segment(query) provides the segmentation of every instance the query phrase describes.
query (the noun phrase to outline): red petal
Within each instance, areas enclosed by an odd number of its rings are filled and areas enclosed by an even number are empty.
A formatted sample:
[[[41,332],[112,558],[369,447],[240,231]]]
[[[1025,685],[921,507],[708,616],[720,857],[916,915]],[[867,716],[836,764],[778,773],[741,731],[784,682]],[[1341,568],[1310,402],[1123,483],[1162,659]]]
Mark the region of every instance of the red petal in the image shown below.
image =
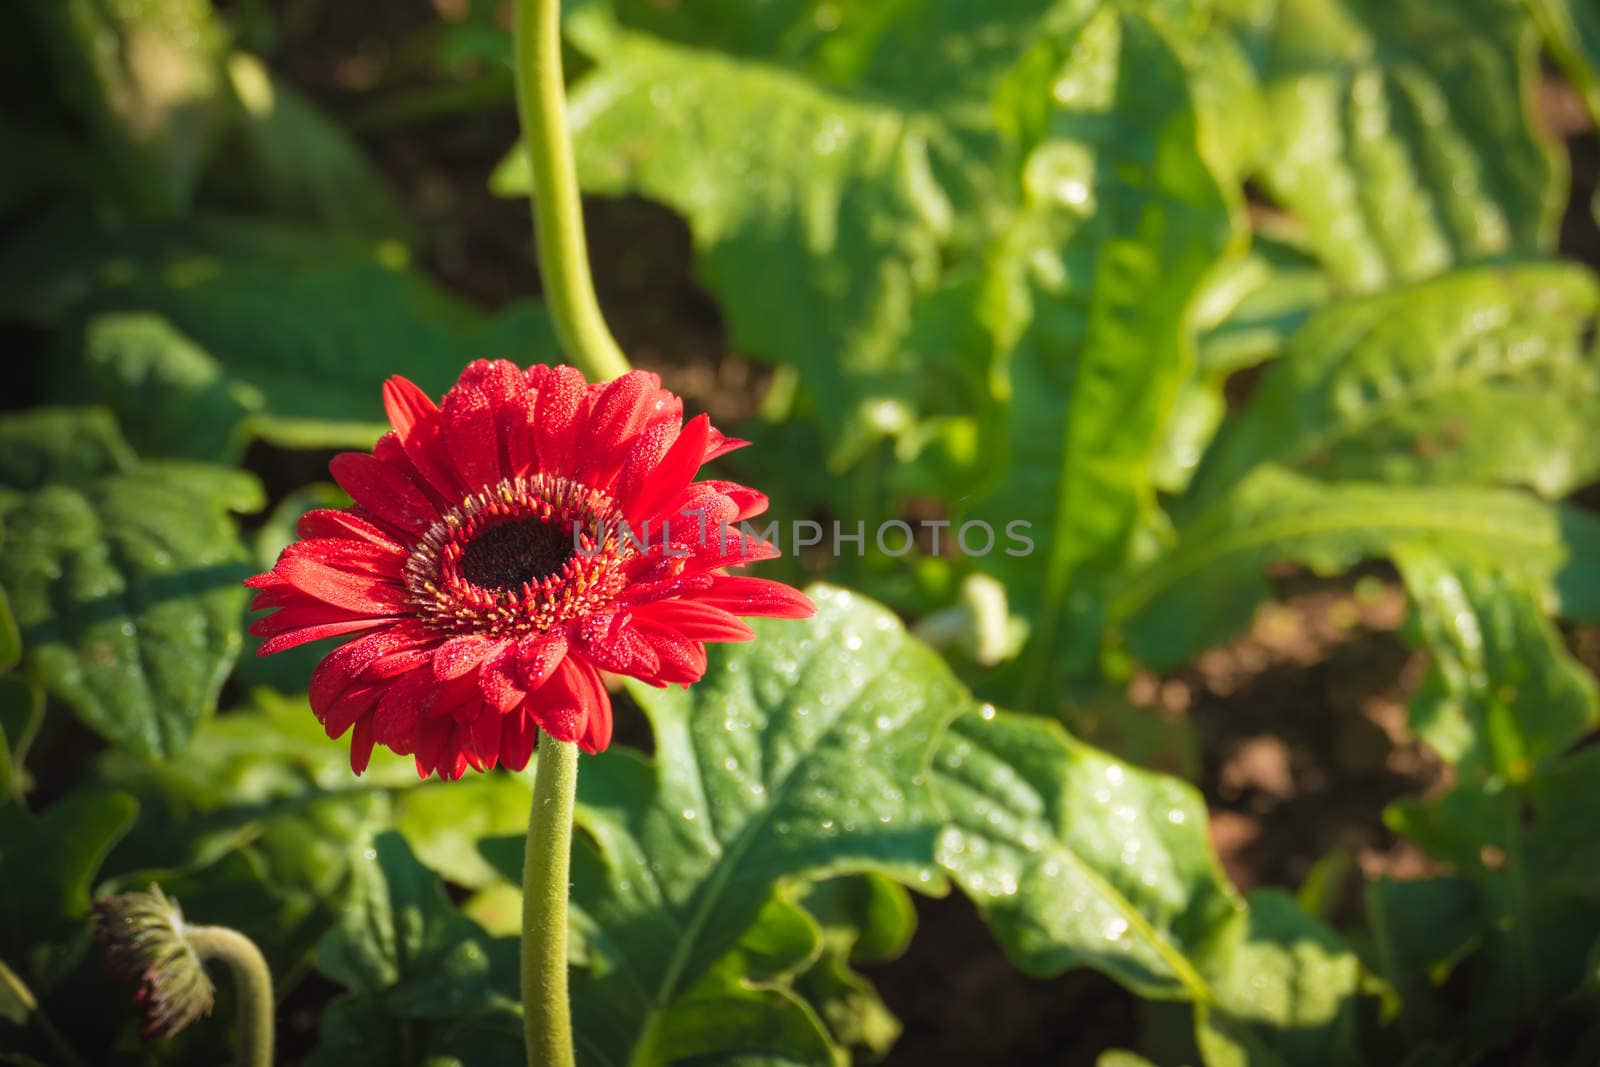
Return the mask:
[[[397,627],[392,626],[340,646],[323,659],[313,672],[308,685],[308,696],[312,709],[321,718],[327,709],[355,684],[362,673],[370,663],[413,638]]]
[[[660,387],[659,377],[651,372],[634,370],[620,377],[605,386],[595,399],[588,426],[584,459],[577,472],[577,479],[596,488],[607,489],[625,461],[629,445],[636,436],[655,423],[672,417],[674,407],[681,413],[681,401]]]
[[[692,596],[695,601],[716,606],[739,615],[798,619],[809,617],[815,613],[815,605],[803,593],[784,584],[773,580],[741,576],[716,575],[708,591]]]
[[[366,617],[399,615],[410,612],[409,595],[405,587],[396,580],[346,570],[336,564],[325,563],[309,555],[296,555],[286,552],[273,571],[298,590],[320,601]]]
[[[623,507],[626,520],[634,523],[657,515],[682,495],[700,467],[710,427],[708,416],[701,414],[688,422],[647,476],[638,477],[636,486],[630,483],[632,457],[624,468],[618,487],[618,502]]]
[[[750,445],[749,441],[725,436],[713,427],[710,431],[706,452],[701,462],[709,462],[730,452]]]
[[[500,760],[501,713],[491,708],[485,707],[465,732],[464,739],[470,761],[475,768],[481,771],[492,769]]]
[[[581,372],[569,366],[547,367],[537,366],[528,373],[537,393],[535,408],[536,450],[539,470],[553,475],[567,475],[572,471],[574,446],[585,421],[584,416],[588,401],[588,385]]]
[[[534,720],[526,712],[526,705],[501,717],[500,765],[511,770],[520,771],[526,767],[534,749],[538,731]]]
[[[693,640],[730,642],[750,640],[755,636],[753,631],[735,616],[720,608],[700,601],[668,600],[642,605],[634,609],[635,616],[658,626],[674,630]]]
[[[351,452],[338,455],[330,462],[330,471],[336,482],[363,508],[383,521],[420,536],[440,517],[438,511],[424,493],[406,476],[371,455]]]
[[[471,491],[526,471],[531,464],[534,397],[527,378],[512,362],[476,360],[464,370],[457,384],[446,395],[444,403],[445,435],[464,487]]]
[[[405,454],[415,468],[441,496],[451,500],[460,495],[460,489],[451,471],[441,431],[440,411],[429,396],[413,383],[401,376],[393,376],[383,386],[383,397],[387,415]]]
[[[587,722],[589,716],[599,714],[609,718],[611,713],[609,697],[597,671],[581,659],[568,655],[559,665],[547,683],[524,702],[524,708],[532,714],[539,727],[559,741],[576,741],[591,732]]]
[[[384,624],[387,620],[364,619],[344,622],[328,623],[294,630],[276,635],[263,642],[257,650],[257,655],[263,657],[312,641],[334,636],[359,632]]]
[[[582,620],[578,626],[578,646],[586,659],[601,669],[640,678],[649,678],[659,670],[660,664],[653,648],[629,623],[623,613],[597,613]]]
[[[476,669],[483,661],[509,644],[507,639],[496,639],[481,635],[469,634],[447,640],[435,651],[432,661],[432,668],[435,678],[441,681],[454,680]]]
[[[478,674],[480,695],[485,704],[498,713],[508,712],[523,700],[527,691],[519,679],[518,656],[519,642],[507,641],[496,653],[485,660]]]
[[[637,626],[644,639],[651,643],[660,665],[655,675],[644,680],[653,685],[662,686],[675,683],[688,684],[699,681],[708,666],[704,645],[674,630],[639,619]]]
[[[518,680],[528,693],[538,689],[547,681],[569,651],[566,635],[560,630],[541,635],[531,635],[523,639],[517,647]]]
[[[367,720],[388,687],[385,683],[359,683],[343,691],[337,698],[326,704],[317,714],[329,739],[338,738],[354,724]]]
[[[423,722],[424,705],[435,684],[430,671],[424,668],[415,670],[392,681],[386,690],[373,717],[375,740],[397,753],[408,754],[416,751]]]
[[[351,743],[351,766],[354,773],[359,776],[367,769],[375,742],[372,717],[369,716],[358,721],[355,725]]]
[[[339,538],[361,541],[402,554],[406,553],[406,548],[383,532],[376,526],[354,515],[349,510],[316,509],[303,514],[297,523],[296,532],[302,539]]]

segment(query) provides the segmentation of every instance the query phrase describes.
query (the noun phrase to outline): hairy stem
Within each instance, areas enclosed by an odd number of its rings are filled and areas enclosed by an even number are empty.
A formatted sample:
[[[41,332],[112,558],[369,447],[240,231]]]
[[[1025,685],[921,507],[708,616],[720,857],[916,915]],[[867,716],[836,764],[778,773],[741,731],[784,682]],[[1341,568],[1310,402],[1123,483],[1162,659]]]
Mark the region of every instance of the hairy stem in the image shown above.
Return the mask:
[[[215,926],[184,926],[183,936],[202,962],[216,960],[226,964],[233,980],[238,1007],[238,1022],[236,1063],[241,1067],[272,1067],[273,1057],[275,1005],[270,971],[258,948],[250,939],[230,928]]]
[[[567,922],[572,824],[579,750],[575,743],[558,741],[545,734],[540,738],[533,801],[524,855],[521,978],[527,1056],[530,1067],[573,1067],[574,1058],[567,976]]]
[[[592,381],[614,378],[630,371],[630,364],[607,328],[596,298],[588,258],[580,200],[567,124],[561,50],[559,0],[516,0],[514,28],[516,96],[532,180],[532,204],[539,263],[546,298],[563,351]]]

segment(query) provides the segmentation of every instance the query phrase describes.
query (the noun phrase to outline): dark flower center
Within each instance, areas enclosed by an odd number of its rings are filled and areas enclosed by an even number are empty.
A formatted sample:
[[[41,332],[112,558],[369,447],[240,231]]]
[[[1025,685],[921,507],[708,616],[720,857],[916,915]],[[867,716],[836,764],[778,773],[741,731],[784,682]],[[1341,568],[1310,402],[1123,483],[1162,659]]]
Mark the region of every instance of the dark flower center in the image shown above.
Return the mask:
[[[507,479],[472,494],[434,523],[417,542],[405,564],[405,582],[421,621],[429,627],[447,632],[509,636],[542,632],[605,608],[629,581],[627,562],[636,554],[627,539],[619,535],[620,516],[607,494],[563,477],[542,474]]]
[[[537,581],[557,573],[575,553],[572,529],[539,518],[529,517],[500,523],[483,530],[464,546],[458,566],[462,578],[481,588],[496,590],[516,590],[531,581]]]

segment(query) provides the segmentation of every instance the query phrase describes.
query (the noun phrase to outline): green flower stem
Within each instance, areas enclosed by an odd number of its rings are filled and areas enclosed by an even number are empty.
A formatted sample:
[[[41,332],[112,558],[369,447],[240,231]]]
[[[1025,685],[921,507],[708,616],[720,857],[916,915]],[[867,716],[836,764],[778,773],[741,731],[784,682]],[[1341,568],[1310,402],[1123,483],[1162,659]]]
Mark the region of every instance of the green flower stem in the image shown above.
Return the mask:
[[[525,846],[523,874],[523,912],[521,954],[521,981],[527,1056],[530,1067],[571,1067],[575,1064],[568,990],[567,923],[572,824],[579,751],[575,743],[558,741],[545,734],[540,737],[530,823]]]
[[[227,927],[185,925],[181,934],[202,962],[217,960],[226,964],[234,982],[238,1005],[237,1064],[241,1067],[273,1067],[273,1055],[275,1006],[270,970],[256,945],[247,937]]]
[[[559,0],[516,0],[514,28],[516,96],[532,180],[532,203],[539,264],[547,301],[563,351],[592,380],[612,379],[631,370],[630,364],[611,334],[600,311],[590,271],[578,188],[567,125],[561,47]]]

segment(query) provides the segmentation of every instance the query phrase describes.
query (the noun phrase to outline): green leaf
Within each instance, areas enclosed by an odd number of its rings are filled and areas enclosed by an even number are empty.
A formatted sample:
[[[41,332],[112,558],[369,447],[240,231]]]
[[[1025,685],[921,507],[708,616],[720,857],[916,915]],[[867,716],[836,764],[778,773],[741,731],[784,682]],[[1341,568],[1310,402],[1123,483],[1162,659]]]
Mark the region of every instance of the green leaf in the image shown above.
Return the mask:
[[[1540,29],[1546,46],[1581,93],[1595,122],[1600,122],[1600,10],[1586,0],[1524,0],[1524,5]]]
[[[434,396],[444,392],[471,358],[504,356],[525,364],[556,358],[557,350],[544,312],[532,303],[515,304],[490,319],[441,289],[409,267],[409,253],[395,241],[372,245],[277,225],[202,219],[179,226],[84,232],[77,221],[48,220],[0,261],[0,310],[28,320],[84,328],[82,341],[69,331],[69,356],[53,369],[55,395],[82,400],[89,372],[170,392],[160,403],[172,407],[193,403],[196,392],[206,397],[202,430],[190,441],[133,409],[133,399],[118,389],[118,407],[137,415],[129,429],[151,434],[144,447],[174,448],[180,455],[214,459],[219,438],[235,456],[252,437],[295,448],[366,447],[385,429],[379,386],[391,374],[407,375]],[[96,318],[109,312],[162,316],[167,330],[142,320]]]
[[[1549,263],[1461,272],[1342,304],[1320,313],[1295,335],[1281,359],[1268,370],[1244,412],[1224,426],[1184,503],[1192,509],[1211,503],[1255,466],[1267,460],[1324,478],[1443,483],[1507,483],[1527,485],[1550,497],[1561,497],[1600,472],[1600,447],[1590,429],[1600,418],[1600,364],[1584,347],[1600,298],[1600,289],[1587,271],[1567,264]]]
[[[851,1052],[855,1060],[875,1061],[887,1054],[902,1028],[869,982],[849,966],[853,962],[882,962],[902,955],[916,927],[916,913],[908,892],[898,884],[882,876],[870,874],[824,880],[807,886],[800,903],[822,928],[821,952],[814,964],[794,979],[794,989],[822,1018],[836,1043]]]
[[[1242,905],[1208,846],[1205,805],[1194,789],[1177,779],[1139,770],[1072,739],[1052,721],[985,708],[957,720],[940,747],[937,764],[939,794],[952,813],[952,823],[940,841],[939,860],[980,910],[1013,961],[1029,974],[1048,976],[1084,964],[1106,973],[1143,997],[1205,1001],[1213,996],[1207,974],[1236,942]]]
[[[1175,546],[1125,578],[1106,611],[1136,657],[1157,669],[1173,666],[1222,641],[1247,624],[1254,608],[1269,593],[1264,571],[1270,563],[1291,559],[1332,575],[1362,560],[1387,555],[1399,544],[1437,549],[1452,558],[1493,564],[1523,576],[1567,618],[1588,619],[1600,612],[1600,520],[1576,508],[1549,504],[1512,490],[1388,486],[1364,483],[1323,484],[1263,465],[1214,506],[1184,528]]]
[[[943,884],[932,869],[941,820],[928,779],[931,750],[945,722],[970,701],[935,654],[909,637],[890,612],[843,590],[815,587],[818,615],[807,621],[756,622],[753,643],[714,648],[706,677],[687,691],[630,688],[655,727],[655,757],[648,760],[618,746],[583,764],[579,776],[578,836],[573,855],[573,929],[583,958],[572,974],[575,1030],[585,1063],[656,1063],[693,1034],[698,1055],[768,1055],[772,1062],[814,1062],[786,1043],[806,1032],[784,1008],[783,1025],[757,1045],[745,1024],[722,1040],[695,1020],[715,1010],[708,989],[741,1019],[753,1010],[749,997],[719,975],[718,962],[753,925],[777,883],[854,871],[876,872],[934,892]],[[510,879],[519,880],[520,846],[491,855]]]
[[[51,60],[58,93],[87,126],[104,160],[90,160],[83,178],[108,197],[141,214],[167,217],[185,211],[202,170],[232,116],[233,103],[224,68],[226,31],[207,0],[29,0],[28,6]]]
[[[146,815],[115,858],[121,878],[134,885],[157,879],[195,915],[242,929],[259,943],[279,974],[302,968],[314,943],[342,913],[350,891],[352,866],[361,864],[372,834],[385,827],[400,830],[423,862],[456,885],[486,885],[494,875],[475,850],[480,837],[525,825],[532,794],[526,777],[495,773],[452,783],[419,781],[411,760],[379,749],[361,779],[350,772],[347,744],[328,740],[304,698],[285,699],[264,691],[255,694],[253,704],[206,721],[181,759],[157,762],[109,752],[96,763],[96,779],[139,796]]]
[[[1451,267],[1512,253],[1551,252],[1564,198],[1565,169],[1556,149],[1538,130],[1531,109],[1539,73],[1538,43],[1531,23],[1517,7],[1502,0],[1284,0],[1280,3],[1263,75],[1271,132],[1261,175],[1268,192],[1299,218],[1311,245],[1343,288],[1364,291],[1435,275]]]
[[[236,433],[245,416],[263,405],[259,391],[228,378],[225,369],[162,316],[144,311],[102,314],[89,319],[83,331],[81,362],[70,375],[78,399],[104,405],[114,412],[128,436],[142,452],[155,455],[209,457],[237,455],[243,446]]]
[[[0,436],[26,439],[27,462],[0,473],[0,515],[8,534],[0,574],[25,641],[25,673],[112,742],[143,753],[173,754],[184,746],[199,719],[211,709],[241,644],[241,616],[247,593],[239,583],[252,571],[229,512],[253,510],[261,505],[260,487],[248,473],[197,464],[128,462],[125,449],[99,415],[57,410],[4,418]],[[37,484],[40,469],[69,480]]]
[[[1325,271],[1300,248],[1257,234],[1248,254],[1225,264],[1211,275],[1195,317],[1202,332],[1199,344],[1199,370],[1209,376],[1224,375],[1278,356],[1289,338],[1315,313],[1330,303],[1333,291]]]
[[[44,995],[76,966],[88,943],[90,894],[104,857],[134,822],[139,805],[124,793],[80,790],[72,792],[36,815],[12,804],[0,805],[0,882],[7,886],[7,906],[0,910],[0,955],[38,995]]]
[[[836,470],[857,459],[876,437],[903,435],[925,411],[948,407],[951,399],[906,345],[922,303],[938,293],[945,267],[972,236],[956,232],[962,222],[982,228],[1008,198],[1014,155],[997,135],[989,104],[1008,68],[1036,41],[1081,17],[1039,0],[980,5],[940,0],[902,19],[893,8],[839,14],[845,23],[825,39],[816,34],[809,4],[778,3],[747,13],[730,4],[680,17],[629,4],[624,14],[660,31],[713,47],[688,47],[617,27],[591,8],[567,20],[570,34],[598,63],[574,88],[570,105],[582,184],[587,191],[612,195],[635,193],[665,203],[686,217],[695,238],[698,275],[719,300],[734,348],[770,362],[794,365],[828,428],[829,466]],[[491,185],[501,195],[525,195],[530,183],[520,147],[502,164]],[[937,355],[960,362],[965,355],[945,348]]]
[[[124,471],[136,465],[136,457],[120,433],[115,419],[106,410],[90,409],[35,408],[24,412],[7,413],[0,421],[0,485],[20,490],[40,489],[51,483],[76,482]]]
[[[1338,936],[1300,910],[1290,895],[1280,890],[1260,890],[1249,895],[1249,932],[1216,979],[1216,1006],[1197,1008],[1197,1037],[1207,1067],[1332,1067],[1367,1063],[1358,1044],[1357,996],[1362,972],[1358,959]]]
[[[1594,678],[1567,653],[1560,633],[1546,619],[1539,599],[1524,580],[1495,570],[1453,566],[1434,554],[1403,550],[1395,557],[1417,610],[1424,646],[1433,654],[1430,670],[1412,701],[1410,728],[1465,777],[1496,775],[1520,782],[1557,757],[1600,720],[1600,698]]]
[[[488,936],[452,906],[439,879],[418,862],[398,832],[378,834],[362,863],[355,865],[349,903],[338,925],[320,941],[317,952],[318,969],[353,993],[380,996],[391,1014],[408,1018],[446,1018],[493,1001]]]
[[[500,1031],[511,1006],[495,991],[497,986],[515,986],[515,941],[493,943],[478,925],[453,908],[439,879],[417,862],[398,833],[380,833],[355,869],[350,899],[337,926],[323,937],[316,952],[320,971],[347,987],[348,993],[335,1000],[323,1017],[321,1045],[307,1062],[313,1064],[423,1063],[443,1053],[462,1031],[481,1026]],[[503,1039],[495,1044],[515,1050],[519,1044]],[[485,1062],[518,1062],[501,1056]]]
[[[1034,616],[1033,689],[1040,688],[1045,665],[1082,669],[1096,630],[1093,588],[1107,569],[1121,565],[1135,532],[1154,519],[1156,454],[1179,387],[1194,367],[1189,313],[1204,276],[1231,239],[1229,204],[1199,155],[1197,115],[1187,90],[1185,70],[1157,30],[1138,16],[1105,10],[1038,65],[1034,94],[1056,103],[1039,117],[1039,137],[1024,167],[1025,209],[999,250],[986,298],[986,320],[1004,323],[994,375],[1004,381],[1003,440],[995,441],[990,490],[963,510],[963,518],[986,521],[997,534],[1021,523],[1036,543],[1037,556],[1004,542],[985,559],[985,568],[1004,580],[1018,609]]]

